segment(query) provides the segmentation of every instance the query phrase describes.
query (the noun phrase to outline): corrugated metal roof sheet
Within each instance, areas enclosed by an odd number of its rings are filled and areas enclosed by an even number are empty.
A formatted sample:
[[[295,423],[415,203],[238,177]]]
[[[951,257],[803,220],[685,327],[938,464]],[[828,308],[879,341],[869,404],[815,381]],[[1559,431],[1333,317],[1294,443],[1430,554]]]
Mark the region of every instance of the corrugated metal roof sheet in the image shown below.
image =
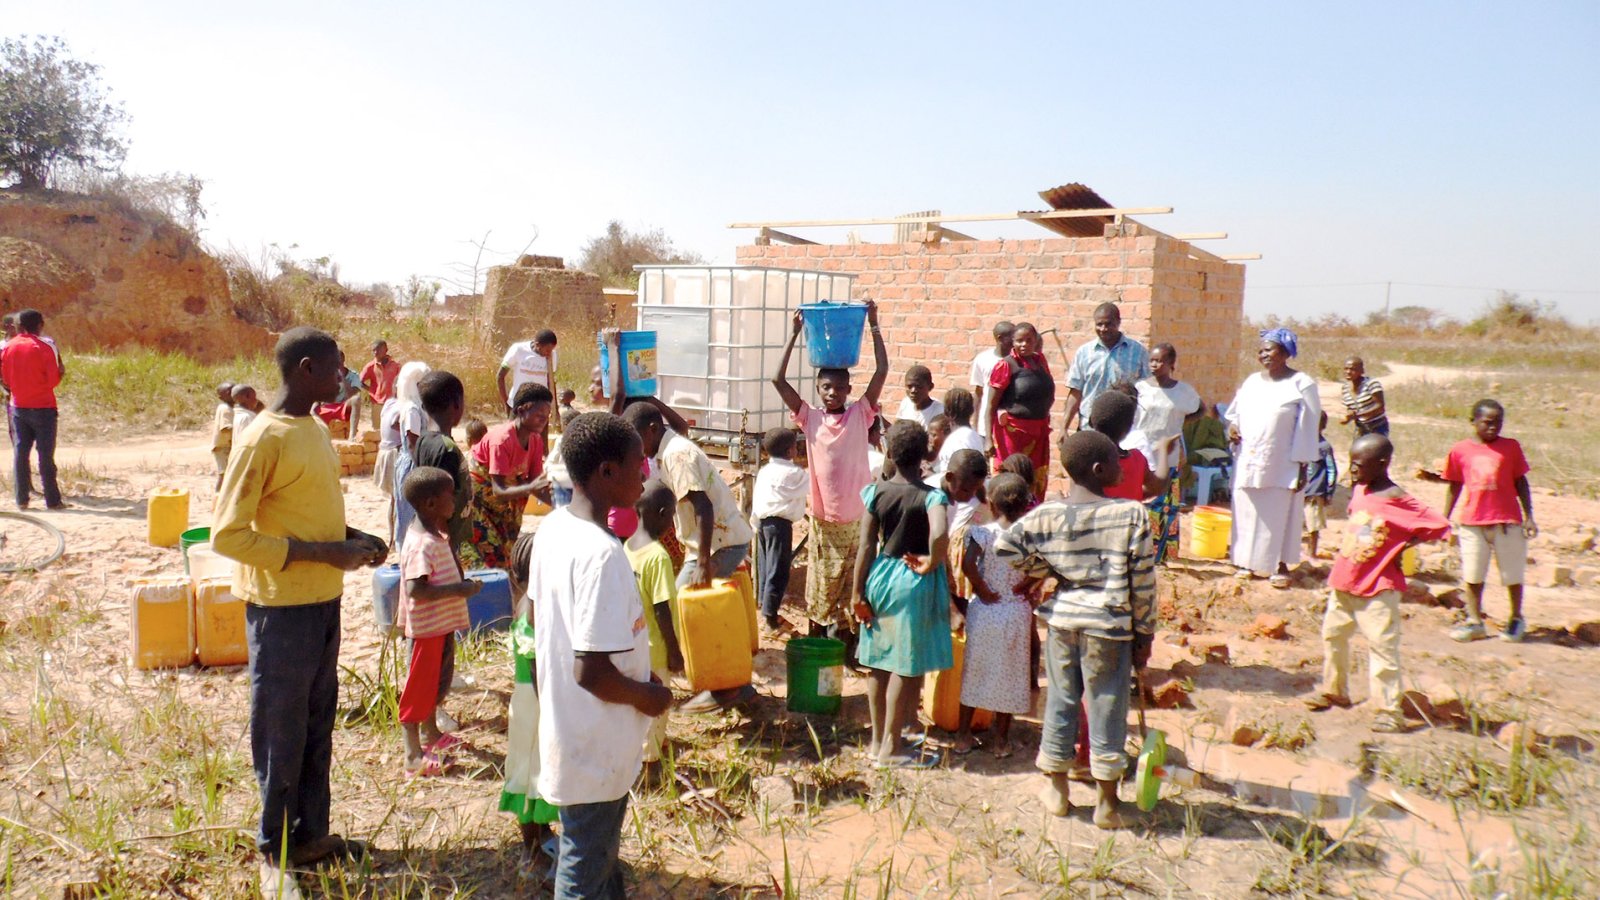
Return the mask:
[[[1038,192],[1040,197],[1054,210],[1115,208],[1113,204],[1082,183],[1070,183]],[[1104,235],[1104,226],[1114,221],[1110,215],[1080,218],[1033,220],[1038,224],[1056,233],[1069,237],[1098,237]]]

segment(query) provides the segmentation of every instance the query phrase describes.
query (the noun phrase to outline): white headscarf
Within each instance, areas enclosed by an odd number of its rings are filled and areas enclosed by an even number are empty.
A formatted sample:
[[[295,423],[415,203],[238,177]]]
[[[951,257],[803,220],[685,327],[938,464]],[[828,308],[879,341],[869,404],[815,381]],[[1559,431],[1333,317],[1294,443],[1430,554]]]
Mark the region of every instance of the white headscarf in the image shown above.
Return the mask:
[[[396,396],[401,406],[400,418],[401,426],[401,446],[406,446],[404,434],[409,430],[408,421],[414,425],[420,420],[422,430],[416,431],[419,435],[436,429],[423,408],[419,388],[420,379],[432,370],[425,362],[411,361],[403,365],[396,379]]]

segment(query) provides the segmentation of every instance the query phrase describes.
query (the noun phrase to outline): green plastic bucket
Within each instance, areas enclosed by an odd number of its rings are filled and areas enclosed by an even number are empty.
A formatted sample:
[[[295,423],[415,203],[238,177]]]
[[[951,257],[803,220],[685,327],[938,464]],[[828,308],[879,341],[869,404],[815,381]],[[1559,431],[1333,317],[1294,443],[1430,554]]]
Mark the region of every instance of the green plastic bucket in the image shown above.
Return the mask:
[[[830,715],[838,714],[842,703],[843,673],[846,649],[843,642],[834,638],[793,638],[787,643],[785,651],[787,666],[787,709],[797,712]]]
[[[188,552],[189,548],[197,544],[208,543],[210,539],[210,526],[202,526],[189,529],[181,533],[179,547],[183,557],[185,574],[189,574],[189,565]]]

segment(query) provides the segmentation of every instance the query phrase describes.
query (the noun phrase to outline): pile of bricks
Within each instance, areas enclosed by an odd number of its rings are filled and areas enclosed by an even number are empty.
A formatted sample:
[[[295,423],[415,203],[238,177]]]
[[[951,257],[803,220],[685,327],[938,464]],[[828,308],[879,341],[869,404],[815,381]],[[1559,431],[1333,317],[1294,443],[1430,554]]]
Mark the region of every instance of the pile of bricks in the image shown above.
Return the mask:
[[[333,440],[332,445],[339,458],[341,477],[364,476],[373,474],[379,450],[379,432],[369,430],[361,433],[360,438],[356,440]]]

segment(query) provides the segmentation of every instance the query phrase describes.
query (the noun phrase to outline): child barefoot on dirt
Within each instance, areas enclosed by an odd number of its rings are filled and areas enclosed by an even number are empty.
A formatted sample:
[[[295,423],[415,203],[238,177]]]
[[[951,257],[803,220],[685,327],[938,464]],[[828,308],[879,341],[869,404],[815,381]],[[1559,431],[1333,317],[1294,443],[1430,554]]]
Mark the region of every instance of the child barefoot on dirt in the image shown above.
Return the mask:
[[[522,845],[518,870],[527,877],[534,874],[542,847],[554,858],[551,823],[558,821],[558,811],[538,794],[539,753],[538,738],[539,704],[535,674],[536,654],[531,602],[527,594],[530,563],[534,538],[532,533],[521,534],[512,550],[510,580],[517,603],[508,637],[514,664],[514,686],[508,709],[507,748],[505,763],[505,781],[498,808],[517,817]]]
[[[874,348],[874,371],[860,399],[850,403],[851,374],[848,369],[826,368],[817,370],[815,388],[822,407],[815,407],[804,400],[787,379],[787,368],[804,323],[798,311],[793,318],[793,330],[771,381],[806,439],[806,453],[811,474],[806,601],[812,637],[828,633],[847,642],[847,659],[856,628],[850,614],[851,567],[857,556],[863,510],[861,492],[877,475],[868,462],[869,433],[878,414],[878,402],[889,371],[888,353],[879,328],[875,303],[867,302],[867,315]]]
[[[926,431],[914,420],[901,420],[891,427],[887,438],[888,456],[896,472],[890,480],[872,482],[862,493],[865,508],[856,563],[854,613],[862,625],[857,657],[873,678],[868,697],[872,734],[869,750],[880,768],[927,768],[937,764],[937,755],[914,757],[903,754],[902,726],[913,720],[925,674],[952,666],[947,565],[947,499],[943,491],[923,483],[920,470],[928,448]]]
[[[280,881],[282,860],[294,868],[336,855],[359,855],[361,847],[329,832],[332,731],[338,711],[340,607],[345,571],[381,564],[389,550],[381,539],[346,526],[338,463],[324,426],[312,414],[312,407],[338,393],[338,345],[332,336],[310,327],[296,327],[282,334],[274,351],[284,389],[253,427],[235,434],[233,452],[217,501],[213,537],[215,551],[240,563],[232,588],[246,606],[251,748],[262,809],[256,844],[263,858],[263,881]]]
[[[1400,648],[1401,638],[1400,600],[1407,584],[1399,560],[1406,547],[1417,542],[1442,540],[1450,532],[1448,521],[1408,494],[1390,479],[1388,469],[1394,452],[1388,437],[1372,432],[1356,438],[1350,450],[1350,473],[1355,486],[1349,506],[1346,535],[1338,551],[1328,580],[1330,591],[1322,629],[1324,644],[1324,679],[1321,691],[1306,702],[1313,711],[1349,706],[1350,636],[1359,625],[1369,644],[1371,699],[1380,705],[1373,730],[1392,733],[1406,730],[1401,708]]]
[[[1318,460],[1308,466],[1305,490],[1304,521],[1309,558],[1314,560],[1318,556],[1320,532],[1327,528],[1326,508],[1337,486],[1338,470],[1332,446],[1324,435],[1329,416],[1324,411],[1320,418],[1318,440]]]
[[[454,482],[449,472],[424,465],[409,473],[400,489],[417,513],[400,553],[401,585],[397,622],[410,642],[409,666],[399,701],[399,716],[402,726],[406,774],[414,776],[440,775],[445,767],[444,752],[464,742],[454,735],[441,732],[435,715],[454,678],[454,633],[470,626],[466,600],[480,591],[481,583],[465,579],[449,542],[448,527],[454,508]]]
[[[966,649],[960,699],[960,722],[955,753],[970,752],[976,743],[971,733],[971,721],[976,708],[995,712],[995,738],[991,750],[998,759],[1011,756],[1009,732],[1014,715],[1025,714],[1031,710],[1029,647],[1033,623],[1032,609],[1026,594],[1019,590],[1026,576],[995,553],[996,538],[1027,512],[1031,492],[1029,484],[1009,473],[994,477],[985,489],[996,521],[971,528],[966,535],[967,548],[962,565],[972,590],[966,616]]]
[[[1046,648],[1049,681],[1041,744],[1036,764],[1050,779],[1040,795],[1047,811],[1059,817],[1069,814],[1068,775],[1074,761],[1080,705],[1087,705],[1092,745],[1090,765],[1099,793],[1093,820],[1103,830],[1123,827],[1116,787],[1129,762],[1124,751],[1132,671],[1148,664],[1156,619],[1154,563],[1148,516],[1138,501],[1107,498],[1105,491],[1122,477],[1117,445],[1100,432],[1084,431],[1065,435],[1058,448],[1071,485],[1065,500],[1045,503],[1029,512],[995,539],[995,553],[1035,578],[1054,577],[1060,584],[1038,613],[1049,626]],[[1099,564],[1084,565],[1084,558],[1097,559]]]
[[[214,414],[212,451],[217,470],[216,489],[220,489],[232,446],[233,424],[233,406],[232,393],[233,383],[225,381],[218,385],[216,392],[218,403]]]
[[[578,415],[564,436],[564,456],[575,487],[572,502],[544,517],[530,562],[529,593],[533,603],[540,715],[538,792],[558,808],[562,826],[554,883],[556,898],[623,897],[627,892],[617,858],[630,789],[640,772],[644,740],[652,718],[664,714],[672,700],[671,690],[652,679],[643,606],[622,545],[605,527],[607,512],[614,506],[632,507],[642,494],[644,453],[637,432],[619,417],[602,412]]]
[[[1459,441],[1449,452],[1442,476],[1448,485],[1444,514],[1447,520],[1461,501],[1459,541],[1466,594],[1467,621],[1450,632],[1452,638],[1463,643],[1486,638],[1481,598],[1492,556],[1502,581],[1506,589],[1510,608],[1502,639],[1513,642],[1522,642],[1526,632],[1522,606],[1527,541],[1537,536],[1527,477],[1529,466],[1518,441],[1501,436],[1505,409],[1494,399],[1483,399],[1471,409],[1475,439]]]
[[[649,633],[651,671],[655,678],[666,684],[671,670],[682,670],[683,663],[673,626],[672,608],[677,598],[676,577],[671,559],[660,538],[672,528],[677,500],[670,489],[662,481],[647,482],[635,506],[640,525],[625,545],[628,561],[635,575]],[[663,714],[653,720],[645,742],[644,761],[650,763],[658,762],[666,738],[667,716]]]

